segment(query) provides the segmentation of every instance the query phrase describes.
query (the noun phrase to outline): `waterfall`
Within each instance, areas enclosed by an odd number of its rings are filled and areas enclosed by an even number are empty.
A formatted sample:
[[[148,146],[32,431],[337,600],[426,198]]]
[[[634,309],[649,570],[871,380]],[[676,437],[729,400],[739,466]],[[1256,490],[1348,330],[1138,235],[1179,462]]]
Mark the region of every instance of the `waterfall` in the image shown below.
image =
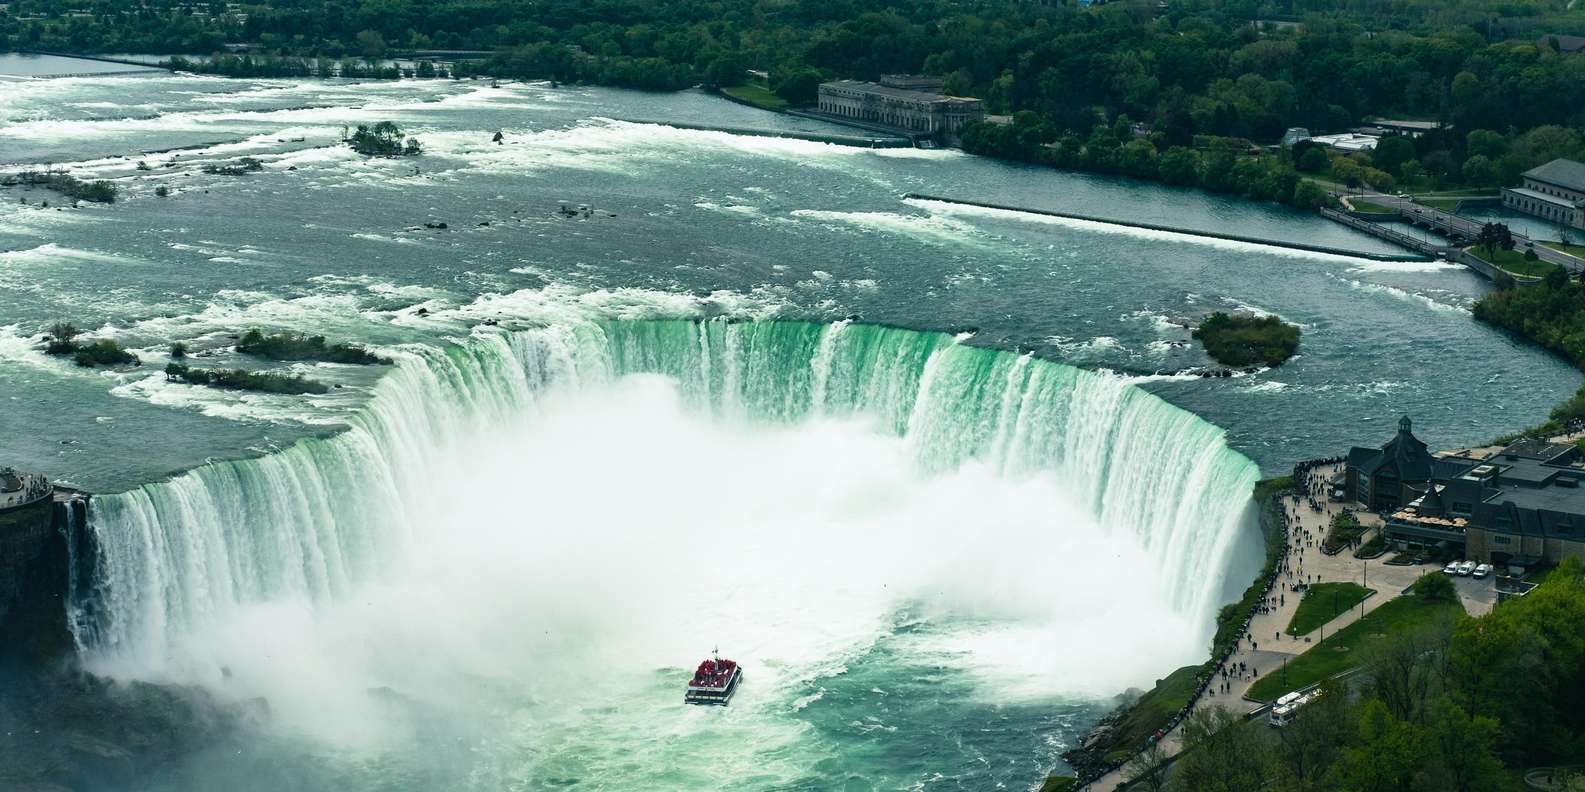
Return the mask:
[[[243,605],[285,598],[319,604],[348,598],[359,586],[402,573],[406,546],[418,531],[430,530],[451,498],[482,497],[482,493],[434,492],[427,461],[459,436],[507,421],[530,419],[553,391],[599,385],[633,373],[672,377],[685,407],[723,418],[791,426],[812,417],[863,417],[907,444],[910,461],[926,476],[973,460],[1009,477],[1040,473],[1055,476],[1107,535],[1138,539],[1177,611],[1209,618],[1222,594],[1222,579],[1240,535],[1256,465],[1227,447],[1222,430],[1118,378],[1022,355],[971,346],[947,334],[847,323],[612,320],[512,331],[483,328],[458,345],[406,347],[347,430],[332,437],[310,439],[268,456],[207,464],[171,479],[92,499],[88,521],[99,549],[92,625],[78,619],[79,639],[90,653],[157,666],[182,634],[219,622]]]

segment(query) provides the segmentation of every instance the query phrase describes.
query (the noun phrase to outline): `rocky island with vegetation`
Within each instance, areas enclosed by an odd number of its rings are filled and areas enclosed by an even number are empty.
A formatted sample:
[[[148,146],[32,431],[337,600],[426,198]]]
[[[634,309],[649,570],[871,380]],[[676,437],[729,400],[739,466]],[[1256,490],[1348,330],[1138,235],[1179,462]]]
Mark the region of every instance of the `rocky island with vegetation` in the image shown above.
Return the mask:
[[[1217,312],[1206,317],[1193,333],[1193,337],[1201,341],[1209,355],[1223,365],[1237,367],[1278,366],[1297,353],[1301,333],[1297,326],[1282,322],[1278,317],[1240,315]]]
[[[16,173],[0,176],[0,187],[20,186],[45,188],[75,201],[85,201],[97,203],[114,203],[119,189],[112,183],[105,180],[86,181],[73,176],[66,171],[47,168],[39,171],[31,168]]]
[[[101,339],[90,343],[77,340],[83,332],[70,323],[58,322],[51,327],[45,337],[46,341],[45,354],[54,356],[71,357],[76,365],[87,368],[99,366],[140,365],[141,361],[136,355],[122,348],[118,342],[112,339]]]
[[[397,125],[389,121],[381,121],[372,126],[359,124],[351,134],[346,136],[346,143],[357,152],[366,156],[377,157],[391,157],[419,155],[422,151],[422,144],[415,138],[406,136]]]
[[[252,329],[243,335],[236,348],[239,352],[278,361],[314,361],[361,365],[391,364],[391,359],[371,353],[359,345],[343,343],[329,344],[324,336],[295,333],[283,333],[268,335],[257,329]]]
[[[214,369],[193,367],[185,364],[170,362],[165,368],[167,380],[230,390],[243,390],[268,393],[297,395],[304,394],[324,394],[331,388],[323,383],[309,379],[300,374],[295,375],[270,372],[254,372],[243,369]]]

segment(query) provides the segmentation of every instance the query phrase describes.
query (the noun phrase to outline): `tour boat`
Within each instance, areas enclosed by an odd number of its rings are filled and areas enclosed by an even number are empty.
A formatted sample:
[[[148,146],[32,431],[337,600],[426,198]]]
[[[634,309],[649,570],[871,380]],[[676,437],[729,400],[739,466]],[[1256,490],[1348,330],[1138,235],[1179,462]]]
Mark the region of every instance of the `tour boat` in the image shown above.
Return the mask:
[[[704,660],[698,667],[687,687],[685,702],[692,704],[726,705],[734,694],[742,678],[742,668],[732,660],[720,658],[717,650],[712,658]]]

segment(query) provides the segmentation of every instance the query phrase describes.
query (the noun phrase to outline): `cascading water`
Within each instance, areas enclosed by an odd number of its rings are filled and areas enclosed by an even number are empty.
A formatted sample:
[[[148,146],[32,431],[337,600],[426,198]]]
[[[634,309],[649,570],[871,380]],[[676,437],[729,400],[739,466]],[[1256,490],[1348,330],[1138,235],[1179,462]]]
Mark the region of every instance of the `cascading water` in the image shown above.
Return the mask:
[[[1113,588],[1139,587],[1178,627],[1162,629],[1163,657],[1195,659],[1241,543],[1247,548],[1246,506],[1257,468],[1225,445],[1221,430],[1113,376],[967,345],[949,335],[866,325],[677,320],[584,322],[511,332],[482,328],[461,345],[409,347],[347,431],[253,459],[208,464],[164,482],[94,499],[89,522],[100,547],[96,623],[78,627],[89,662],[107,673],[205,683],[275,700],[325,666],[360,669],[358,683],[416,698],[454,678],[512,677],[521,659],[565,669],[566,655],[632,661],[640,688],[676,692],[643,674],[667,663],[693,663],[692,648],[623,645],[601,655],[610,634],[658,636],[670,611],[691,639],[759,642],[761,687],[793,695],[842,665],[818,655],[861,652],[867,635],[915,606],[959,611],[983,639],[983,618],[1021,620],[1029,600],[1046,611],[1086,610],[1058,630],[1089,631]],[[400,652],[453,652],[468,659],[461,669],[393,668],[391,660],[345,646],[358,639]],[[584,459],[617,472],[573,501]],[[703,632],[687,612],[721,602],[759,603],[721,610]],[[580,526],[626,500],[635,502],[606,528]],[[679,424],[650,445],[631,439],[653,423]],[[766,615],[790,608],[814,614],[768,629]],[[347,680],[329,674],[311,697],[318,706]],[[1063,578],[1051,589],[1008,582],[1021,576]],[[1160,672],[1164,660],[1147,656],[1126,674]],[[539,742],[547,722],[575,718],[558,709],[535,722]],[[453,614],[433,624],[418,615],[428,608]],[[787,640],[809,643],[808,652],[769,646]],[[558,761],[535,750],[534,773]],[[529,699],[541,705],[559,694],[538,689]],[[1145,682],[1102,675],[1103,685]],[[755,708],[752,686],[738,710]],[[277,666],[253,666],[263,651]],[[1139,654],[1132,638],[1117,653]]]

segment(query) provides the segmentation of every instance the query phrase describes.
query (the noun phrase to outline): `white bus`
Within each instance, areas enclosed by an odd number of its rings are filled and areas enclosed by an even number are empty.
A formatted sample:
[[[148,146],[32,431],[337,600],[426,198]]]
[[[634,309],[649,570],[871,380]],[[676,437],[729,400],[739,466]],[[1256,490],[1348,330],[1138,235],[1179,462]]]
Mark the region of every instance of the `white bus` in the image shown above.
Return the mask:
[[[1320,689],[1304,696],[1296,692],[1291,692],[1279,698],[1272,707],[1268,715],[1268,723],[1274,727],[1282,727],[1288,724],[1302,707],[1316,699],[1321,695]]]

